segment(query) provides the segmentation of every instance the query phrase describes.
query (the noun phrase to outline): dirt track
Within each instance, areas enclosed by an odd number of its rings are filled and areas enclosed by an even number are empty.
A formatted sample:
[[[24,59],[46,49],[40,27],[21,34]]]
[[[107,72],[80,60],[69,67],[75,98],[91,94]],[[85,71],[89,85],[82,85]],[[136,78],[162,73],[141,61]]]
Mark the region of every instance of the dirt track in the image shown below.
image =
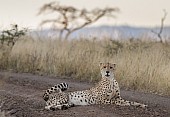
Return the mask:
[[[0,72],[0,117],[5,115],[15,117],[159,117],[170,117],[170,97],[163,97],[156,95],[137,92],[132,91],[128,91],[122,90],[121,93],[122,97],[126,99],[141,102],[149,105],[148,109],[144,109],[132,107],[121,107],[113,105],[101,105],[81,106],[73,107],[66,110],[50,111],[44,110],[45,103],[42,98],[44,91],[42,91],[58,83],[63,82],[67,82],[70,87],[68,91],[80,90],[89,88],[94,85],[92,83],[82,82],[66,77],[48,77],[29,74],[24,73],[20,74],[7,72]]]

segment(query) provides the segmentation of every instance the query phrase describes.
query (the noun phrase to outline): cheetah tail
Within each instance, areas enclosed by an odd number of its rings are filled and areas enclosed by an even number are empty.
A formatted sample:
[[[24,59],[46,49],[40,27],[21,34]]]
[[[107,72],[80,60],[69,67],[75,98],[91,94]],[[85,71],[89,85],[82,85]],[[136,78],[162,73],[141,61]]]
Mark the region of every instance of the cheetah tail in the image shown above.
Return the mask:
[[[49,95],[52,93],[57,92],[55,93],[59,93],[68,89],[68,84],[66,83],[62,83],[58,84],[45,91],[44,96],[43,94],[43,98],[46,102],[49,98]]]

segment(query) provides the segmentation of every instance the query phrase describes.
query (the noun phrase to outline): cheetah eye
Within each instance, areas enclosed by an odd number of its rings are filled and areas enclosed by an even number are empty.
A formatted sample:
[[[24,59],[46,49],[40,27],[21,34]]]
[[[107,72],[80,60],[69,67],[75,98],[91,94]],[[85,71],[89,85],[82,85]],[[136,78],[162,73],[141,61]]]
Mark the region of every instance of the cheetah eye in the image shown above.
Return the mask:
[[[111,70],[113,67],[110,67]]]
[[[106,66],[102,67],[105,68],[106,68]]]

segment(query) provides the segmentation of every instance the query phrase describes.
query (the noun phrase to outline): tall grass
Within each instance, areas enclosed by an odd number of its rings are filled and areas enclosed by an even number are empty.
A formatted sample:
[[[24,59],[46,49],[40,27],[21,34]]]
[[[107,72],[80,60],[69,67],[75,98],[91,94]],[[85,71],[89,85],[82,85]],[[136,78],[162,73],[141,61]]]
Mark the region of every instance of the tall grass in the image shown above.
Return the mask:
[[[38,73],[60,75],[64,75],[83,80],[93,81],[97,81],[100,79],[99,62],[113,62],[117,64],[116,74],[116,78],[120,84],[120,86],[129,89],[131,89],[157,93],[165,95],[170,95],[170,46],[167,44],[163,44],[155,42],[151,40],[144,41],[140,40],[130,40],[122,41],[124,40],[116,41],[105,39],[101,40],[91,39],[67,40],[37,39],[36,40],[26,37],[28,38],[17,42],[11,51],[0,51],[0,65],[1,69],[12,69],[18,72],[25,72]]]

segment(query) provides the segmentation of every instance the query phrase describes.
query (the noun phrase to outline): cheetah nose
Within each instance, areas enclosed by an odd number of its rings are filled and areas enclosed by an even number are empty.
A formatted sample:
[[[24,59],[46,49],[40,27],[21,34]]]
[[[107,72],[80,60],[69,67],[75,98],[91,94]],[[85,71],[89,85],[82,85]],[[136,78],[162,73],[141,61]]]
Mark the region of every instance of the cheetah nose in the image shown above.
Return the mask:
[[[109,72],[110,71],[106,71],[107,75]]]

